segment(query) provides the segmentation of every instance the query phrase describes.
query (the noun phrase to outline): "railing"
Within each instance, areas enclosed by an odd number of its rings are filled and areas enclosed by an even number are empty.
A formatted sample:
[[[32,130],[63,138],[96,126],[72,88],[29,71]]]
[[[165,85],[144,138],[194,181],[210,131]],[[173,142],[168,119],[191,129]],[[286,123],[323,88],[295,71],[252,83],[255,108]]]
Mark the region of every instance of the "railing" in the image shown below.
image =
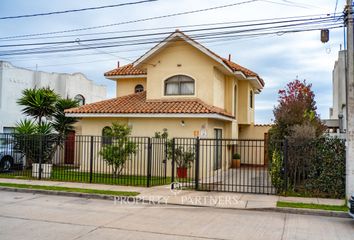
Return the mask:
[[[45,136],[35,135],[28,136],[13,134],[0,134],[0,141],[0,177],[29,178],[93,183],[114,184],[137,186],[152,186],[166,184],[170,183],[170,179],[167,175],[167,159],[166,140],[143,137],[131,137],[124,139],[109,139],[98,136],[76,136],[73,138],[61,139],[56,135]]]

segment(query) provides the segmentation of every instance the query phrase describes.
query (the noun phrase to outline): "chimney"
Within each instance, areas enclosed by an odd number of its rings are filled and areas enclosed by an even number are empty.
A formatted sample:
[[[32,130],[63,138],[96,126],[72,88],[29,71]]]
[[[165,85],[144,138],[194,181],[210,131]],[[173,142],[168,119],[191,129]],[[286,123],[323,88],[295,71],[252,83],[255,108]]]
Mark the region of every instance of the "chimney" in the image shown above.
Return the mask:
[[[229,54],[228,60],[231,61],[231,54]]]
[[[117,62],[117,68],[121,67],[120,66],[120,62],[118,60]]]

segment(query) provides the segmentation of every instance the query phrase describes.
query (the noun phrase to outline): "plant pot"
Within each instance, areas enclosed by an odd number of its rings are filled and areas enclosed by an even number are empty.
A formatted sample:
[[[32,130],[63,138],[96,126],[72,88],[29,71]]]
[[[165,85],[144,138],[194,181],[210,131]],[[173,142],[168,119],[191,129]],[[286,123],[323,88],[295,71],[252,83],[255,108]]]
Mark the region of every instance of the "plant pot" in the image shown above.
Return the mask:
[[[231,168],[240,168],[241,164],[241,160],[239,159],[232,159],[231,164]]]
[[[51,178],[52,170],[53,165],[51,164],[41,164],[41,179],[46,179]],[[39,178],[40,169],[39,168],[39,163],[33,163],[32,166],[32,177],[37,178]]]
[[[185,167],[177,167],[177,177],[180,178],[187,178],[187,168]]]

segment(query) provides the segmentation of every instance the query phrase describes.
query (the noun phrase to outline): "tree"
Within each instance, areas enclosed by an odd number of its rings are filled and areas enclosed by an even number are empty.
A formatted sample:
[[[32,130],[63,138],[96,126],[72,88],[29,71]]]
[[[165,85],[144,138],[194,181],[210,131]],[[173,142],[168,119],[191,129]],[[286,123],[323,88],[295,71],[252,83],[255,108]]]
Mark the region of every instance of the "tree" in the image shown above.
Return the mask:
[[[74,126],[73,125],[78,122],[79,118],[70,117],[66,117],[64,112],[66,109],[78,107],[79,105],[77,101],[72,99],[59,99],[55,104],[55,111],[52,115],[52,119],[51,123],[54,129],[58,135],[59,136],[58,141],[59,139],[58,145],[61,145],[64,140],[69,132],[74,130]]]
[[[316,111],[317,109],[315,99],[315,94],[311,89],[312,85],[307,83],[306,80],[303,81],[295,80],[289,83],[288,83],[285,89],[279,90],[279,98],[278,100],[279,104],[275,107],[273,111],[275,119],[274,121],[274,125],[270,131],[270,136],[274,139],[282,140],[290,136],[294,131],[294,126],[298,125],[300,126],[309,125],[313,127],[317,136],[321,135],[324,131],[324,127],[320,120],[319,116]]]
[[[131,141],[129,137],[131,133],[131,128],[124,124],[112,123],[111,131],[107,132],[107,137],[111,137],[112,141],[108,144],[104,145],[99,153],[103,158],[107,164],[113,167],[113,175],[116,176],[120,175],[124,167],[126,162],[130,160],[132,155],[136,153],[137,149],[137,144]]]
[[[24,107],[22,111],[25,114],[33,118],[33,120],[25,119],[18,122],[15,129],[17,146],[30,160],[29,162],[36,161],[36,155],[37,157],[41,154],[43,162],[50,162],[56,151],[58,146],[62,147],[68,132],[73,129],[73,124],[77,122],[78,118],[66,117],[64,111],[64,110],[69,108],[78,107],[78,102],[71,99],[61,99],[51,88],[25,89],[21,98],[16,102],[20,105]],[[44,116],[47,119],[44,121]]]
[[[23,107],[22,112],[28,116],[32,117],[37,120],[39,125],[41,125],[43,117],[47,117],[52,115],[55,111],[55,103],[58,101],[59,97],[54,91],[49,88],[36,88],[32,89],[27,89],[23,90],[21,98],[16,102]]]

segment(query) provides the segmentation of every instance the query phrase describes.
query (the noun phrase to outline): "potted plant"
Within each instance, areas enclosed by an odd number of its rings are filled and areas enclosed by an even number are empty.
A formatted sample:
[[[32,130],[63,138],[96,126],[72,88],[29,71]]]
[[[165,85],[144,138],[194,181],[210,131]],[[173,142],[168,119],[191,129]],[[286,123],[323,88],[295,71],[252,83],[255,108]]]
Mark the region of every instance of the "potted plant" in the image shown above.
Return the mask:
[[[187,178],[187,172],[195,158],[195,154],[193,149],[190,149],[186,150],[181,146],[175,149],[175,159],[177,167],[177,177],[180,178]]]
[[[240,168],[241,164],[241,157],[239,153],[234,153],[232,156],[231,168]]]

